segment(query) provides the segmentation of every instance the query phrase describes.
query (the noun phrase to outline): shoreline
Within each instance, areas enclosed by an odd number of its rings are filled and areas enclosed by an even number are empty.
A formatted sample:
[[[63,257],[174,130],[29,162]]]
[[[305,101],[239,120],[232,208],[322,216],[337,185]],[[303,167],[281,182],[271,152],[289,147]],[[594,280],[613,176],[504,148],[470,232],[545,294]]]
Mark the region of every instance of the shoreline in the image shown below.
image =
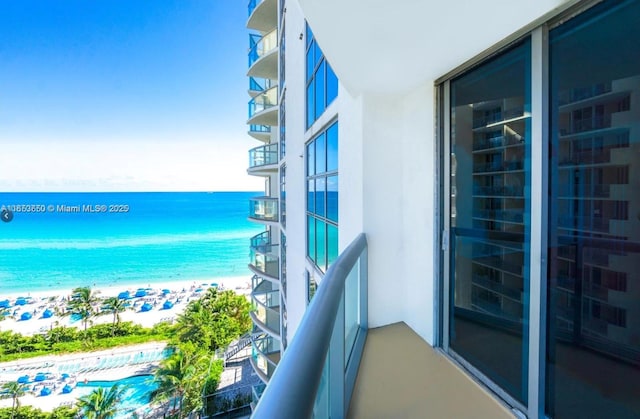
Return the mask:
[[[150,327],[162,321],[172,321],[183,312],[186,306],[191,300],[199,298],[206,289],[216,283],[219,290],[230,290],[241,295],[248,295],[251,290],[251,279],[247,276],[237,277],[215,278],[206,279],[202,278],[185,280],[111,286],[105,287],[91,287],[92,291],[98,292],[98,298],[116,297],[120,292],[129,291],[132,298],[127,299],[131,304],[131,309],[120,313],[121,321],[131,321],[144,327]],[[12,331],[27,336],[45,332],[55,326],[82,327],[82,321],[71,319],[71,316],[59,316],[56,312],[66,307],[66,300],[72,294],[72,289],[64,289],[16,293],[0,295],[0,301],[9,300],[9,316],[0,322],[0,331]],[[113,316],[109,314],[93,317],[90,322],[94,325],[112,322]],[[16,300],[20,297],[26,298],[26,305],[16,305]],[[145,289],[145,296],[133,297],[138,289]],[[170,307],[164,305],[167,301],[171,302]],[[22,319],[23,314],[31,318]],[[162,291],[168,290],[169,294]]]

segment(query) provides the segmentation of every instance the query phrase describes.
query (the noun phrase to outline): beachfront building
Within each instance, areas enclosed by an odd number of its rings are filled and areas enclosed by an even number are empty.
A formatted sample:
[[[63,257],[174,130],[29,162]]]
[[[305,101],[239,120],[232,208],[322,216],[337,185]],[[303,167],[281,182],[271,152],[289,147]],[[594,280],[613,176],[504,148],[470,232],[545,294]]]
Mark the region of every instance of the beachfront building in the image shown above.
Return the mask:
[[[263,106],[249,115],[250,134],[264,143],[261,164],[251,159],[249,173],[266,177],[265,197],[252,201],[250,217],[265,224],[265,232],[251,241],[254,282],[254,367],[266,385],[255,390],[255,417],[555,417],[640,417],[640,59],[640,0],[562,0],[466,2],[259,0],[249,2],[250,53],[249,58],[250,95]],[[274,152],[268,164],[266,150]]]

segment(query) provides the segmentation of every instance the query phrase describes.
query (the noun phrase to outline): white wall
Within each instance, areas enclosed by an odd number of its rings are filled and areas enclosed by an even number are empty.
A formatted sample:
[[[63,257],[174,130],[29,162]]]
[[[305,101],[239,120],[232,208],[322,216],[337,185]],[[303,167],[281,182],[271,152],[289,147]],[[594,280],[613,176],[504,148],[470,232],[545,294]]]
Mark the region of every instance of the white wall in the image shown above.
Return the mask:
[[[304,18],[296,2],[287,2],[285,33],[286,41],[285,59],[286,63],[286,117],[286,154],[285,158],[287,167],[286,183],[287,195],[287,219],[285,231],[287,238],[287,303],[288,339],[290,342],[306,308],[306,290],[305,269],[306,245],[305,198],[304,157],[304,138],[302,134],[304,130],[305,110],[305,41],[299,39],[299,35],[304,33]]]

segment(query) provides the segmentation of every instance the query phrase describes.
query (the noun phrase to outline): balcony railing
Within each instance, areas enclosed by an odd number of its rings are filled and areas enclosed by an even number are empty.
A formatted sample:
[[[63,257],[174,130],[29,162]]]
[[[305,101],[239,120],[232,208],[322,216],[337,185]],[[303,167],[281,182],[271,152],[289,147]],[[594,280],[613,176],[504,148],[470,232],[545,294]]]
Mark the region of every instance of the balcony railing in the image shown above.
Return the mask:
[[[263,254],[255,251],[255,249],[251,249],[250,256],[250,269],[260,274],[271,278],[277,280],[279,276],[279,259],[276,255],[270,254]]]
[[[249,217],[256,220],[277,222],[279,221],[278,206],[278,199],[269,197],[258,197],[249,199]]]
[[[252,341],[252,355],[251,362],[255,370],[260,374],[263,381],[268,381],[273,375],[280,360],[280,354],[278,341],[269,336],[262,335],[258,336],[255,336]]]
[[[255,115],[267,109],[275,107],[277,104],[277,86],[274,86],[260,94],[251,99],[248,104],[248,115],[249,119]]]
[[[253,418],[271,418],[292,419],[316,417],[346,417],[361,358],[367,331],[367,244],[365,235],[361,234],[353,241],[330,267],[305,313],[295,335],[254,411]]]
[[[263,293],[252,293],[252,301],[254,308],[252,312],[252,319],[261,326],[273,335],[280,336],[280,295],[279,290]]]
[[[249,150],[249,168],[255,168],[267,165],[273,165],[278,163],[278,143],[261,146]]]
[[[250,77],[249,80],[249,90],[252,91],[260,92],[268,90],[273,87],[275,87],[275,83],[274,83],[269,79],[258,78]]]
[[[249,68],[257,61],[262,57],[277,47],[277,30],[275,29],[263,36],[256,34],[250,34],[250,47],[248,56],[249,62],[248,64]]]
[[[251,133],[255,133],[266,134],[271,132],[271,127],[266,125],[263,125],[251,124],[249,130]]]

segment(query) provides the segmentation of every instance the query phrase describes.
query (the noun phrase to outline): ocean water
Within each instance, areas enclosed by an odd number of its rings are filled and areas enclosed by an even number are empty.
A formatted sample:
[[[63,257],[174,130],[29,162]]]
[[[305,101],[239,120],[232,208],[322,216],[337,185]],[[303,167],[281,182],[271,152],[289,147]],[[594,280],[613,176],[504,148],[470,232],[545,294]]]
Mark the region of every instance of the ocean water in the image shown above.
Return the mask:
[[[133,193],[0,193],[0,208],[14,209],[11,222],[0,222],[0,298],[6,293],[67,289],[80,286],[144,285],[168,281],[209,279],[250,275],[248,268],[249,238],[263,230],[260,226],[247,220],[249,197],[259,195],[255,192],[229,192],[195,193],[189,192]]]

